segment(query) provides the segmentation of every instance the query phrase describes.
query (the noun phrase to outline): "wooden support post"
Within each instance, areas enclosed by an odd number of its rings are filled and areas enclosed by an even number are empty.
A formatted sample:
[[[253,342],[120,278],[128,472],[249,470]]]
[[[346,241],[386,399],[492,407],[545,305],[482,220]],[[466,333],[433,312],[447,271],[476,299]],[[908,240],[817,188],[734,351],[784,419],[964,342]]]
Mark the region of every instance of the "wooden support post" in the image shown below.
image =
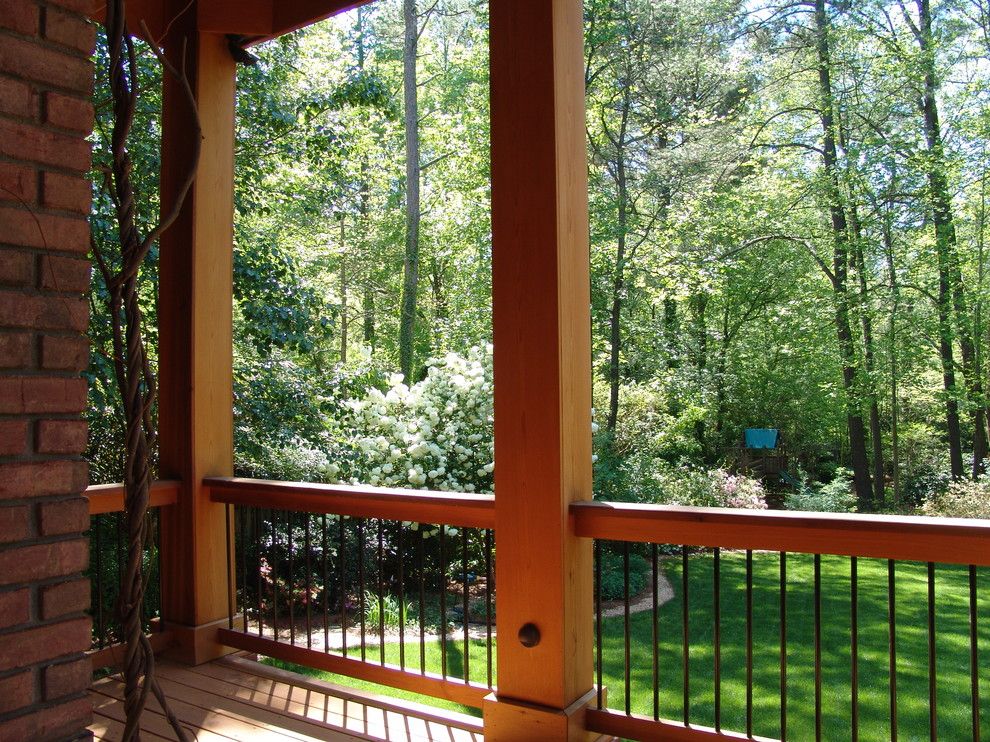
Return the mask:
[[[593,583],[591,541],[576,538],[568,513],[569,503],[592,498],[590,307],[582,0],[495,0],[490,10],[492,153],[493,270],[498,628],[498,691],[484,703],[485,735],[489,740],[585,739],[583,712],[593,696]],[[519,632],[539,637],[536,646],[523,646]]]
[[[162,510],[163,619],[176,638],[177,656],[196,665],[224,653],[215,636],[218,625],[226,626],[228,611],[228,575],[227,524],[224,505],[212,503],[201,481],[208,476],[230,476],[233,468],[232,379],[232,240],[234,124],[236,70],[223,35],[200,34],[195,30],[196,8],[180,0],[165,4],[172,27],[165,41],[166,52],[178,68],[182,66],[181,53],[185,47],[185,64],[197,101],[202,131],[202,147],[197,178],[178,220],[161,239],[159,315],[160,341],[160,476],[182,482],[177,505]],[[188,104],[177,82],[165,74],[163,94],[162,209],[170,209],[187,171],[195,134]]]

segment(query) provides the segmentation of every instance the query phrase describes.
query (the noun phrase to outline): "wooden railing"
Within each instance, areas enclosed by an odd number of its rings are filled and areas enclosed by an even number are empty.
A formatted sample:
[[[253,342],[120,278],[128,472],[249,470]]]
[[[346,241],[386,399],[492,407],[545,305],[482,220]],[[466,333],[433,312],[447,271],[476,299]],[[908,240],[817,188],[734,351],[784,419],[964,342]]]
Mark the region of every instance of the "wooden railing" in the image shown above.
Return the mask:
[[[987,645],[980,628],[988,610],[990,551],[990,521],[932,518],[713,509],[606,503],[581,503],[570,507],[577,534],[596,540],[596,673],[609,692],[586,717],[590,731],[636,739],[821,739],[898,738],[898,725],[907,738],[979,739],[986,731],[988,697],[981,693],[981,651]],[[610,559],[623,567],[621,596],[610,605],[602,599],[602,564]],[[637,596],[630,586],[630,563],[638,557],[653,585]]]
[[[570,506],[575,534],[596,542],[596,683],[602,690],[586,721],[589,731],[629,738],[718,739],[856,738],[869,723],[896,737],[899,722],[911,736],[934,736],[978,739],[988,717],[980,683],[981,621],[990,589],[990,521],[715,509],[590,502]],[[478,707],[496,683],[494,667],[494,498],[490,496],[212,477],[203,482],[212,500],[228,506],[232,582],[228,626],[218,633],[223,644],[270,657]],[[393,599],[416,615],[399,620],[398,636],[385,641],[384,602]],[[620,595],[610,603],[602,598],[603,564],[622,565]],[[121,489],[93,489],[93,513],[112,512],[122,506]],[[937,650],[950,639],[959,655],[950,695]],[[633,590],[629,563],[637,558],[646,564],[651,587]],[[175,502],[177,484],[158,483],[152,501],[160,506]],[[898,703],[898,695],[924,696],[924,720]],[[898,670],[899,657],[928,668],[922,681]],[[828,654],[840,632],[843,682],[835,684],[837,657]],[[426,661],[428,641],[441,648],[442,667],[431,669]],[[441,637],[424,635],[429,600]],[[959,606],[951,618],[941,616],[943,589]],[[487,620],[470,622],[476,592]],[[448,630],[455,605],[461,613],[460,625]],[[887,648],[882,658],[874,645],[880,635]],[[774,721],[770,724],[765,705],[772,698]],[[428,527],[437,541],[422,539]],[[484,589],[472,592],[472,579]]]
[[[229,646],[286,661],[480,708],[484,697],[494,689],[493,552],[494,500],[492,496],[224,478],[206,479],[212,500],[233,508],[233,532],[229,534],[235,579],[227,629],[219,630],[220,641]],[[398,610],[386,626],[386,611]]]
[[[109,628],[117,623],[113,603],[120,580],[120,570],[125,559],[126,528],[123,524],[122,514],[124,510],[124,486],[120,484],[92,485],[84,492],[89,501],[91,552],[89,571],[91,582],[91,613],[93,617],[93,639],[89,654],[94,671],[118,665],[123,659],[123,645],[115,641],[115,632]],[[150,506],[155,509],[172,505],[177,502],[180,483],[163,479],[152,484]],[[148,621],[149,635],[153,649],[157,652],[169,647],[173,638],[163,627],[157,616]],[[158,554],[149,554],[149,567],[158,570]],[[111,543],[107,544],[108,531],[113,534]],[[113,579],[104,579],[106,571]],[[153,608],[157,608],[158,600],[153,600]],[[156,580],[155,595],[160,590]],[[105,561],[109,555],[110,563]]]

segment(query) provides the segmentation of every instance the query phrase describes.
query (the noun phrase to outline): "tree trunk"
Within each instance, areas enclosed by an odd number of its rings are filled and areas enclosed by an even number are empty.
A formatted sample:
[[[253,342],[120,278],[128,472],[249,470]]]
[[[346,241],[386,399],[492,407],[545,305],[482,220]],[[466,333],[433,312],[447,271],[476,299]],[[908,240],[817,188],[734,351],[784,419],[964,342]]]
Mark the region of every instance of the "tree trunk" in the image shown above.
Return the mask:
[[[847,286],[848,260],[848,224],[839,181],[833,94],[831,81],[830,28],[824,0],[815,0],[815,23],[824,163],[828,191],[827,198],[833,233],[833,265],[831,278],[834,306],[834,320],[843,369],[843,381],[847,399],[847,424],[856,495],[864,510],[871,509],[872,493],[863,419],[859,409],[856,353],[849,317],[849,298]]]
[[[342,364],[347,364],[348,334],[348,289],[347,258],[345,250],[345,220],[343,214],[341,214],[340,223],[340,238],[341,252],[340,275],[341,309],[340,359]]]
[[[900,461],[899,438],[898,366],[897,357],[897,315],[900,303],[900,293],[895,269],[894,254],[893,229],[889,215],[884,214],[883,238],[888,267],[891,301],[888,329],[890,364],[891,422],[891,456],[893,499],[895,505],[900,505]]]
[[[367,251],[362,248],[362,254],[366,256],[362,302],[363,328],[363,341],[374,351],[376,343],[375,320],[375,304],[374,289],[371,276],[372,267],[371,262],[367,257]],[[366,155],[362,155],[360,167],[360,180],[359,187],[360,191],[359,206],[360,222],[361,226],[359,238],[364,249],[367,230],[367,220],[369,209],[368,164]],[[358,70],[365,70],[364,9],[360,6],[357,11],[357,42]]]
[[[626,176],[625,147],[626,133],[631,97],[631,92],[628,87],[624,92],[620,126],[615,145],[615,179],[617,191],[617,227],[618,231],[615,268],[613,278],[609,333],[609,407],[606,423],[606,430],[613,433],[616,428],[619,403],[621,345],[621,313],[624,301],[625,285],[625,267],[627,243],[628,215],[628,185]]]
[[[406,229],[404,271],[399,340],[400,369],[407,383],[412,383],[414,356],[414,343],[419,275],[420,180],[420,163],[418,121],[417,59],[419,30],[416,0],[403,0],[403,11],[405,27],[403,60],[405,141],[406,145]]]
[[[923,118],[928,156],[925,160],[938,258],[939,288],[940,347],[943,357],[943,370],[949,406],[955,406],[956,428],[959,424],[954,373],[945,374],[952,351],[953,328],[958,338],[962,358],[963,372],[972,412],[973,438],[973,457],[972,476],[982,473],[988,445],[982,383],[976,363],[971,323],[961,271],[950,191],[948,183],[937,99],[937,86],[930,0],[916,0],[920,24],[917,36],[920,48],[924,75],[924,87],[920,105]],[[950,429],[950,450],[953,476],[962,476],[963,470],[960,433]],[[948,319],[950,314],[954,315],[954,322]]]

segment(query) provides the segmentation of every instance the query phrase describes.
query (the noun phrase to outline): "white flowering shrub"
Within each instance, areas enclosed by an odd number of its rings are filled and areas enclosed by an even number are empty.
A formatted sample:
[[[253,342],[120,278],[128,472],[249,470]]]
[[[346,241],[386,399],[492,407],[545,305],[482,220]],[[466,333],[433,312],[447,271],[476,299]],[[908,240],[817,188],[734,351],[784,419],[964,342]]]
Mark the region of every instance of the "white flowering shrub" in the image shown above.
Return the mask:
[[[990,519],[990,475],[983,475],[975,481],[969,480],[957,480],[950,483],[944,492],[931,493],[922,506],[922,513],[926,515],[949,517]]]
[[[350,417],[349,481],[376,486],[467,492],[492,493],[494,465],[493,421],[492,345],[470,348],[466,357],[450,352],[443,359],[430,359],[426,378],[408,387],[400,374],[393,374],[387,392],[372,387],[364,398],[349,401]]]

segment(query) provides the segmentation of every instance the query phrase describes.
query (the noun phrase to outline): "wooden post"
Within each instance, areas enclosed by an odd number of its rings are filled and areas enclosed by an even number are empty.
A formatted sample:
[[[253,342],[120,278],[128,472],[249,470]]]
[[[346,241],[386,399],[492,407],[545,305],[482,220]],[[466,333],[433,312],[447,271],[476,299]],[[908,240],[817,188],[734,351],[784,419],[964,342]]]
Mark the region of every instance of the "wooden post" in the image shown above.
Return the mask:
[[[590,307],[582,0],[494,0],[490,10],[492,151],[493,270],[498,628],[498,691],[484,703],[485,735],[488,740],[585,739],[583,711],[593,697],[593,583],[591,541],[576,538],[567,506],[592,497]],[[521,631],[540,640],[528,649],[519,637]]]
[[[159,315],[160,339],[160,477],[180,480],[181,489],[177,505],[162,510],[163,619],[178,637],[178,657],[195,664],[211,659],[224,651],[215,638],[217,625],[226,626],[228,611],[228,572],[227,523],[224,505],[212,503],[201,483],[205,476],[230,476],[233,470],[232,377],[232,250],[235,66],[223,35],[196,33],[196,7],[187,8],[184,0],[167,3],[165,17],[174,20],[165,44],[166,52],[178,68],[185,47],[185,64],[197,101],[202,131],[202,147],[197,178],[178,220],[161,239]],[[169,209],[187,172],[194,135],[188,103],[177,82],[166,73],[163,92],[162,211]]]

